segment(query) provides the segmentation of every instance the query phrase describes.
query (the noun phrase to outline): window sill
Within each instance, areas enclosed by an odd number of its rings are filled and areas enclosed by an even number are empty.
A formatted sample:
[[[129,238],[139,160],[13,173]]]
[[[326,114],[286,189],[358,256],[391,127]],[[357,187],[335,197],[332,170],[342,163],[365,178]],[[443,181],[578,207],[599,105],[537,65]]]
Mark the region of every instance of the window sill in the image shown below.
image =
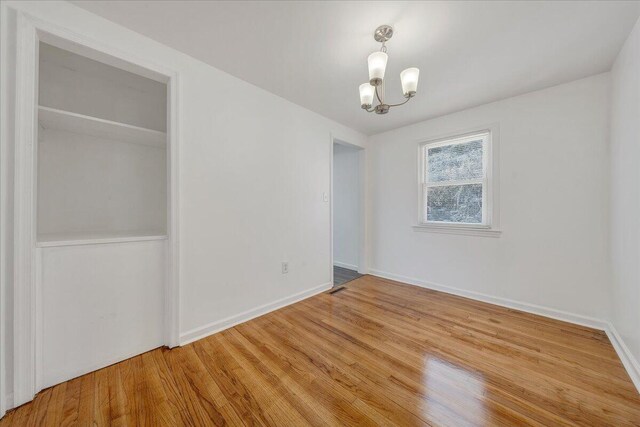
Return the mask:
[[[450,234],[465,235],[472,236],[491,237],[496,238],[501,236],[502,231],[486,227],[475,227],[448,225],[429,225],[421,224],[412,226],[413,230],[417,232],[428,232]]]

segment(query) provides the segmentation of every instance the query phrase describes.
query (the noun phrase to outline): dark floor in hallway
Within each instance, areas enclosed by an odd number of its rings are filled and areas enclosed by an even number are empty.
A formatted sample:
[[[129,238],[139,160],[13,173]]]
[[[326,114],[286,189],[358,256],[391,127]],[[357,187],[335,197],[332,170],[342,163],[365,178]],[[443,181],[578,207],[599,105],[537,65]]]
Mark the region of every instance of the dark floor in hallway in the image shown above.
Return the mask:
[[[346,283],[356,279],[363,276],[356,271],[342,267],[334,266],[334,287],[340,286]]]

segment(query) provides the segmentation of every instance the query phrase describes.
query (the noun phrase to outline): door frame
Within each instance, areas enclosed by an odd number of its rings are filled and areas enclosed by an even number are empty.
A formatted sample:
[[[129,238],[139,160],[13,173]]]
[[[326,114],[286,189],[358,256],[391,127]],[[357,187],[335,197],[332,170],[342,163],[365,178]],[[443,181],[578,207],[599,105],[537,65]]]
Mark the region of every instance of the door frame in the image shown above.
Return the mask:
[[[16,110],[15,129],[14,240],[13,360],[13,408],[31,400],[42,388],[42,297],[39,252],[36,246],[36,203],[38,76],[38,48],[40,40],[45,42],[167,84],[167,205],[167,263],[164,296],[164,322],[162,326],[165,346],[172,347],[179,346],[179,254],[178,187],[179,120],[178,99],[180,86],[178,73],[112,46],[97,41],[90,37],[16,10],[16,79],[15,106]]]
[[[332,135],[330,138],[330,272],[331,282],[333,286],[334,250],[334,144],[336,144],[352,148],[358,151],[359,186],[358,209],[358,223],[359,227],[358,234],[358,260],[357,271],[361,274],[368,274],[367,232],[366,213],[366,148],[345,141]]]

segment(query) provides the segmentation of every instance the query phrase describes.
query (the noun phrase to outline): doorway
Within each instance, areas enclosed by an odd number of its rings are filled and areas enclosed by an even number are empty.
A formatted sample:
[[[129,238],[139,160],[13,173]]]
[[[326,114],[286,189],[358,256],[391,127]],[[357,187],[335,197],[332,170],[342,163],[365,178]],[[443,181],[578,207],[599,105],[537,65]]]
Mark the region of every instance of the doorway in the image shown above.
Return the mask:
[[[363,149],[345,142],[333,139],[332,197],[333,225],[332,231],[333,251],[333,287],[339,287],[362,276],[362,263],[361,256],[363,236],[362,214],[363,210],[362,179],[362,162]]]

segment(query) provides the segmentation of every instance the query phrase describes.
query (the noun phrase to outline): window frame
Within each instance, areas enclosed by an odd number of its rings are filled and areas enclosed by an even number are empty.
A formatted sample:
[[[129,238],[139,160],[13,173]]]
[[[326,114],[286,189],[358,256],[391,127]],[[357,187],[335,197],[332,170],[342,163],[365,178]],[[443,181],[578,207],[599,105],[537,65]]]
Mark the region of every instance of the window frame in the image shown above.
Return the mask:
[[[494,192],[497,163],[494,158],[494,153],[497,136],[497,125],[485,128],[479,128],[474,131],[455,133],[441,138],[418,142],[418,223],[413,227],[415,231],[431,231],[458,234],[485,235],[496,237],[502,233],[497,228],[498,218],[495,206],[497,199]],[[483,188],[482,203],[482,223],[464,223],[426,220],[427,190],[431,187],[450,185],[478,184],[482,184]],[[482,139],[483,149],[483,177],[469,180],[456,180],[437,182],[427,182],[428,155],[427,150],[433,148],[466,143]]]

